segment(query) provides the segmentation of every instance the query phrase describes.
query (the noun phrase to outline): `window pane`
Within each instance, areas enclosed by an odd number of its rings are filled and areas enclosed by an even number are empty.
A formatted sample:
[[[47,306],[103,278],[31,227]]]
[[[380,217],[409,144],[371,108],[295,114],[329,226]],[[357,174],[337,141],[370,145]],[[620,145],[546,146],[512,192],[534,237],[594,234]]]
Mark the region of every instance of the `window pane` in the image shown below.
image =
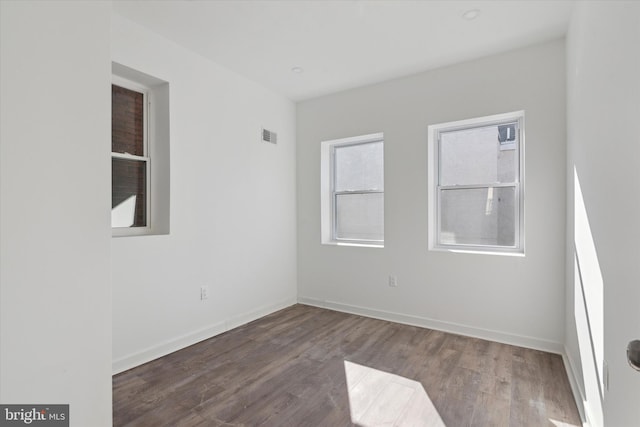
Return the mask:
[[[384,194],[380,193],[370,193],[368,194],[344,194],[336,196],[336,238],[341,239],[366,240],[371,240],[380,241],[384,240]]]
[[[518,141],[517,122],[514,123],[443,132],[440,136],[440,186],[455,185],[485,184],[517,182],[518,172],[518,157],[516,147]]]
[[[143,227],[147,225],[146,212],[146,169],[147,165],[145,161],[112,158],[112,227]]]
[[[112,85],[112,152],[123,153],[127,153],[140,156],[144,156],[144,150],[143,119],[144,115],[143,98],[143,94],[138,92],[114,85]]]
[[[335,149],[335,177],[336,191],[362,190],[384,190],[384,182],[383,142],[378,142],[344,146],[337,146]]]
[[[440,244],[447,244],[503,246],[511,247],[515,246],[515,226],[516,222],[515,213],[515,187],[491,187],[478,189],[453,189],[441,190],[440,197]]]

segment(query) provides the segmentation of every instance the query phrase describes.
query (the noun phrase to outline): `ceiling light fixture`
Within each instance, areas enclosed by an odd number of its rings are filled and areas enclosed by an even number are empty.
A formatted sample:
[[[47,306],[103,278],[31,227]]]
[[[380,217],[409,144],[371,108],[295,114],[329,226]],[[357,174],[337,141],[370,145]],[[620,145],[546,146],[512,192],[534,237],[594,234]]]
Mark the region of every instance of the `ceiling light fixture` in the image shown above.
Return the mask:
[[[475,19],[480,15],[481,11],[478,9],[472,9],[465,11],[462,15],[462,17],[466,20],[470,21]]]
[[[294,66],[296,67],[291,68],[291,72],[296,73],[294,74],[299,74],[303,73],[304,69],[298,66]]]

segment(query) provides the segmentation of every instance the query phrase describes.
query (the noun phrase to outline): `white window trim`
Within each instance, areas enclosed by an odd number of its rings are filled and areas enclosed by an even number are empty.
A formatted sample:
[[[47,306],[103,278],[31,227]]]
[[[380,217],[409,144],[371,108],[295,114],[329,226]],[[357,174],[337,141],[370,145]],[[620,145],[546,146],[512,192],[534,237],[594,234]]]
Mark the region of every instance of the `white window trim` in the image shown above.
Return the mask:
[[[384,241],[370,240],[337,239],[335,236],[335,199],[334,182],[335,178],[334,163],[334,156],[335,148],[341,146],[347,146],[384,141],[384,133],[376,133],[364,135],[344,138],[332,140],[322,141],[321,148],[321,243],[327,245],[384,248]]]
[[[525,256],[525,213],[524,204],[525,162],[524,158],[525,148],[525,138],[524,125],[525,115],[524,110],[438,124],[428,126],[428,212],[429,250],[452,252],[491,254],[519,256]],[[518,122],[519,140],[518,149],[519,171],[515,185],[516,191],[516,201],[515,205],[517,226],[515,232],[516,243],[514,247],[482,245],[454,244],[439,244],[440,234],[439,171],[440,154],[439,140],[440,134],[446,131],[452,131],[478,127]],[[496,184],[491,187],[513,187],[513,184]],[[456,186],[456,188],[477,187],[475,184],[470,186]]]
[[[116,75],[112,75],[112,84],[118,86],[143,94],[143,156],[124,153],[111,152],[111,158],[127,159],[146,162],[146,166],[145,170],[146,174],[145,178],[146,186],[146,226],[142,227],[112,227],[112,236],[116,237],[127,236],[146,235],[151,234],[152,230],[151,193],[151,173],[152,163],[150,155],[150,149],[151,139],[149,129],[149,119],[152,93],[149,88],[141,84]]]

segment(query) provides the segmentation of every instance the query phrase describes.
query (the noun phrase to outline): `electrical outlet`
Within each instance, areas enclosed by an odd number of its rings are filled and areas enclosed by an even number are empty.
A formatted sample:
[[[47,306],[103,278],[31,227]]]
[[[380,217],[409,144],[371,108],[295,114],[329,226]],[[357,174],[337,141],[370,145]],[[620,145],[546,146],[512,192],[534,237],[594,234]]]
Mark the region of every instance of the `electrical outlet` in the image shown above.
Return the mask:
[[[209,295],[209,287],[207,286],[201,286],[200,291],[200,299],[202,300],[204,300],[208,299]]]
[[[390,274],[388,284],[391,287],[396,287],[398,286],[397,277]]]

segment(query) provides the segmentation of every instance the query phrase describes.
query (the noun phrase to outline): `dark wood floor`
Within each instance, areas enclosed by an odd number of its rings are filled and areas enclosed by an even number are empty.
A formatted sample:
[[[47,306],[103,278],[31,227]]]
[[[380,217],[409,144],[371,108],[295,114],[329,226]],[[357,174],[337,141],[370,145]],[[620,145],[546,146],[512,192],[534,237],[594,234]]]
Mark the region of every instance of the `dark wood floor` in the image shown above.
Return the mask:
[[[223,334],[115,376],[113,380],[113,426],[375,426],[379,425],[442,426],[577,426],[581,424],[560,356],[548,353],[301,305],[296,305]]]

